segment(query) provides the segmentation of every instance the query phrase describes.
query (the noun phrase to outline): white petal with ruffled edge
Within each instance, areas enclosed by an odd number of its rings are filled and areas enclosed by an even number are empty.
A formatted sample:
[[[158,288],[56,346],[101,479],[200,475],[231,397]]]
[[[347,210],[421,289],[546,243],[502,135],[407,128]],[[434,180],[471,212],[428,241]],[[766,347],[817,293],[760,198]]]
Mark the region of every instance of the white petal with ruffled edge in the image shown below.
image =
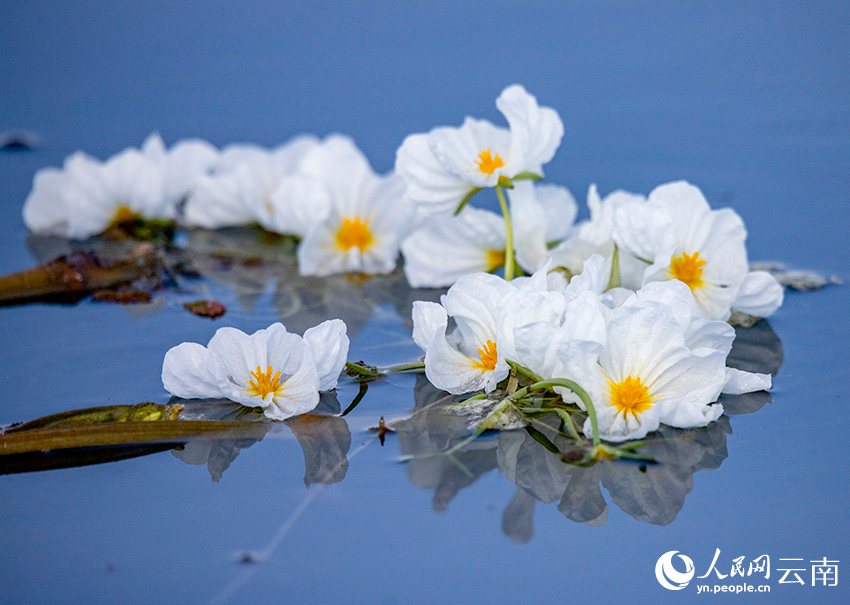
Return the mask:
[[[347,360],[349,348],[349,340],[345,323],[339,319],[331,319],[305,331],[303,337],[311,352],[316,366],[320,391],[328,391],[336,387],[341,372]]]
[[[450,286],[463,276],[476,272],[487,272],[497,269],[503,263],[506,237],[504,220],[498,214],[475,208],[467,208],[459,216],[437,215],[425,219],[420,227],[403,241],[401,248],[405,260],[404,271],[409,284],[414,288]]]

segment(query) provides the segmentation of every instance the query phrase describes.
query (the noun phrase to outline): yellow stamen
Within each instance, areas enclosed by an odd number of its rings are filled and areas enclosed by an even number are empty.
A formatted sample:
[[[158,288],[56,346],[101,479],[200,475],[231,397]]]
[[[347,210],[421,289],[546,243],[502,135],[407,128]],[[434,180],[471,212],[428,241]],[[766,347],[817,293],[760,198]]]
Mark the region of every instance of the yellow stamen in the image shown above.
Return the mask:
[[[479,154],[477,163],[481,172],[491,176],[497,168],[504,167],[504,163],[501,157],[497,153],[495,156],[491,156],[491,150],[488,148]]]
[[[366,250],[373,242],[374,239],[369,228],[369,224],[368,220],[362,221],[358,216],[351,219],[345,218],[336,236],[336,242],[339,248],[346,251],[355,246],[362,251]]]
[[[487,272],[492,272],[504,266],[505,262],[505,249],[500,249],[498,250],[491,250],[487,252]]]
[[[701,287],[704,283],[702,279],[703,267],[707,262],[699,257],[699,252],[695,252],[691,255],[684,253],[680,256],[673,258],[670,265],[670,273],[672,277],[685,283],[693,291],[697,288]]]
[[[491,371],[495,369],[498,360],[496,344],[492,341],[488,339],[484,345],[478,349],[478,352],[480,360],[473,360],[472,366],[478,369],[486,371]]]
[[[610,395],[610,402],[620,413],[636,416],[653,406],[653,397],[650,395],[647,387],[643,385],[639,377],[629,376],[618,384],[611,380],[609,385]]]
[[[137,220],[141,218],[141,216],[126,206],[122,205],[117,208],[111,224],[116,225]]]
[[[278,394],[283,387],[280,381],[281,371],[274,373],[273,367],[269,365],[264,373],[259,365],[255,371],[250,372],[253,380],[249,379],[249,386],[244,389],[250,394],[264,399],[270,393]]]

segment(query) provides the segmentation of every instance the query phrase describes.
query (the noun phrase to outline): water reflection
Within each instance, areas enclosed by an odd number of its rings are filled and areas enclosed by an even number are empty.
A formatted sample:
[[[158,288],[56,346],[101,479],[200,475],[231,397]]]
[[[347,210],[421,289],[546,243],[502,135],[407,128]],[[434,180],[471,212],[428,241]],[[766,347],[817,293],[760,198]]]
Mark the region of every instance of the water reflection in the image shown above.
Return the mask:
[[[0,433],[0,470],[0,475],[98,464],[148,455],[166,450],[186,464],[206,466],[212,480],[217,482],[242,451],[261,441],[270,432],[279,432],[285,424],[289,428],[302,448],[305,464],[304,485],[337,483],[345,477],[348,466],[347,456],[351,443],[351,434],[346,421],[337,415],[340,408],[335,393],[323,393],[319,404],[313,412],[279,423],[270,421],[262,414],[228,400],[181,400],[173,397],[167,405],[143,404],[136,406],[114,406],[63,413],[11,427]]]
[[[570,463],[580,459],[574,442],[558,432],[558,419],[553,417],[539,419],[532,428],[500,432],[481,438],[450,451],[463,442],[470,430],[469,418],[452,409],[451,404],[460,400],[436,389],[420,376],[415,388],[415,408],[411,417],[395,424],[402,454],[409,458],[408,477],[412,483],[433,492],[433,509],[447,511],[450,502],[461,490],[474,484],[479,477],[497,468],[518,488],[502,515],[502,531],[512,540],[522,543],[533,538],[533,516],[536,505],[557,503],[557,509],[569,520],[594,526],[604,525],[610,508],[601,490],[604,486],[613,504],[637,520],[657,525],[667,525],[676,518],[693,486],[693,478],[696,471],[718,469],[727,456],[726,437],[732,431],[729,417],[725,415],[705,428],[683,430],[665,426],[647,437],[641,453],[653,457],[655,464],[621,460],[600,462],[586,468]],[[781,343],[767,322],[760,322],[751,328],[739,330],[729,365],[752,371],[776,374],[782,362]],[[770,400],[769,394],[763,392],[723,399],[731,414],[753,413]],[[556,449],[555,453],[541,443],[541,433]]]
[[[279,319],[292,331],[301,332],[331,317],[339,318],[347,323],[349,335],[359,332],[379,305],[391,305],[412,332],[410,310],[413,300],[438,300],[444,290],[415,290],[409,287],[401,270],[385,275],[368,276],[336,275],[325,277],[301,276],[298,271],[294,242],[253,228],[231,228],[213,231],[195,230],[187,232],[182,252],[200,274],[233,290],[244,308],[255,309],[259,297],[271,290],[271,305]]]
[[[657,464],[607,460],[585,468],[570,463],[578,459],[575,443],[557,432],[557,419],[544,417],[536,420],[532,430],[504,431],[479,438],[448,454],[470,434],[470,417],[451,412],[446,405],[457,400],[433,387],[420,375],[414,389],[415,407],[410,417],[394,424],[401,454],[410,459],[406,469],[410,483],[433,492],[433,509],[445,512],[460,491],[470,487],[483,475],[497,469],[517,487],[502,516],[502,531],[511,539],[520,543],[532,540],[534,511],[538,504],[553,504],[569,520],[594,526],[607,522],[610,501],[638,521],[665,526],[676,518],[693,486],[695,472],[719,468],[727,456],[726,437],[732,432],[729,416],[756,412],[771,400],[768,392],[721,397],[727,415],[704,429],[679,430],[665,426],[648,436],[641,453],[652,457]],[[408,287],[402,273],[364,278],[341,276],[321,278],[299,276],[292,242],[252,228],[186,232],[177,249],[169,251],[174,263],[192,267],[204,278],[232,290],[245,309],[255,309],[261,296],[270,295],[274,315],[298,333],[330,317],[342,317],[352,334],[361,329],[378,306],[391,306],[411,329],[409,308],[413,300],[437,300],[442,290],[414,290]],[[286,421],[304,453],[304,485],[331,484],[344,480],[348,470],[352,436],[334,393],[324,394],[315,411]],[[217,482],[242,451],[262,440],[269,430],[282,430],[282,424],[268,422],[260,416],[250,422],[258,428],[253,433],[186,440],[172,454],[187,464],[206,465],[212,480]],[[782,344],[766,320],[747,328],[739,328],[728,363],[733,368],[776,375],[783,361]],[[245,420],[243,408],[230,402],[181,402],[186,406],[182,419]],[[38,260],[47,260],[87,245],[64,240],[31,237],[28,243]],[[93,461],[91,449],[82,465],[171,449],[175,444],[154,443],[96,453],[101,459]],[[105,251],[120,255],[127,243],[98,241]],[[541,444],[541,434],[558,453]]]
[[[346,322],[349,334],[357,334],[372,316],[378,306],[391,306],[408,329],[412,331],[411,307],[414,300],[438,301],[444,289],[413,289],[408,285],[401,268],[388,275],[334,275],[326,277],[301,276],[298,271],[294,240],[267,232],[257,227],[242,227],[216,230],[191,230],[180,233],[174,246],[159,245],[160,253],[171,270],[170,277],[179,276],[178,293],[207,297],[221,287],[233,294],[243,310],[251,313],[252,318],[266,318],[270,323],[279,319],[292,331],[301,333],[329,318],[339,318]],[[27,238],[28,249],[38,263],[43,264],[74,252],[91,251],[106,259],[128,258],[138,244],[134,241],[93,238],[82,242],[30,234]],[[260,298],[271,296],[270,310],[267,303]],[[201,282],[191,279],[193,275],[202,278]]]

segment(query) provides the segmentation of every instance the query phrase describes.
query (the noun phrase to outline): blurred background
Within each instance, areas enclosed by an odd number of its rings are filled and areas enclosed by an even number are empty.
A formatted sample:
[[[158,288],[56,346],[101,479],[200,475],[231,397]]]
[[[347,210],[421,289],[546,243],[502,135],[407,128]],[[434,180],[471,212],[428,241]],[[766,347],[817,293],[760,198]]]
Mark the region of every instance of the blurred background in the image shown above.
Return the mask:
[[[368,0],[357,2],[148,2],[137,5],[96,2],[5,2],[0,27],[0,130],[30,130],[42,139],[41,153],[3,162],[4,199],[1,217],[21,225],[19,210],[37,167],[57,163],[77,148],[103,158],[157,130],[169,144],[182,137],[202,137],[218,145],[242,141],[274,146],[301,132],[351,134],[380,172],[392,169],[396,149],[406,135],[441,125],[459,125],[466,114],[504,123],[493,102],[503,88],[516,81],[561,114],[566,130],[560,151],[547,169],[547,180],[569,186],[581,203],[592,181],[605,193],[619,188],[646,193],[659,183],[686,178],[702,188],[713,205],[733,205],[751,227],[750,247],[753,258],[777,258],[789,247],[806,267],[838,271],[839,242],[823,229],[847,216],[844,196],[850,181],[850,6],[845,2],[607,2],[603,3],[464,1],[413,3]]]

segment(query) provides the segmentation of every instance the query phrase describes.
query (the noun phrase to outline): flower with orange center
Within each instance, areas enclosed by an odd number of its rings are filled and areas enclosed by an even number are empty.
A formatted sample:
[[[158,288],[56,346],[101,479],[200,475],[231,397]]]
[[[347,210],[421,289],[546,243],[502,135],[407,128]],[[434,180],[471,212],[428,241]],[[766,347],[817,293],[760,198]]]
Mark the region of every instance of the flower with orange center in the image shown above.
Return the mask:
[[[472,362],[473,367],[486,371],[491,371],[495,370],[498,359],[496,344],[491,340],[488,339],[485,344],[478,348],[479,359]]]
[[[319,403],[319,392],[335,388],[348,351],[348,340],[344,323],[339,319],[327,321],[306,331],[303,337],[289,332],[279,322],[249,335],[230,327],[219,329],[206,347],[196,343],[183,343],[169,350],[164,359],[162,375],[163,385],[172,395],[183,398],[225,398],[250,407],[261,407],[269,418],[281,420],[310,411]]]
[[[486,120],[467,117],[460,127],[437,127],[426,133],[419,133],[408,136],[397,151],[395,172],[406,181],[406,195],[423,213],[440,214],[455,212],[462,201],[466,202],[481,189],[495,187],[523,175],[520,179],[543,176],[543,165],[551,160],[560,144],[563,133],[563,124],[555,109],[540,106],[536,98],[519,85],[512,85],[505,89],[496,100],[496,106],[506,119],[508,127],[498,126]]]
[[[336,235],[336,244],[342,250],[347,251],[354,247],[364,252],[372,243],[374,239],[369,227],[369,220],[362,220],[358,217],[353,218],[345,218]]]
[[[705,284],[702,278],[703,268],[706,264],[706,260],[700,258],[698,250],[691,255],[684,253],[672,259],[670,265],[670,273],[673,279],[676,279],[688,285],[692,292]]]
[[[337,137],[318,148],[306,157],[301,167],[303,174],[322,186],[328,194],[328,214],[313,224],[299,244],[297,251],[299,273],[303,275],[324,276],[343,273],[372,275],[389,273],[396,267],[401,240],[413,223],[413,209],[404,195],[404,182],[396,175],[381,176],[375,173],[364,155],[350,140]]]
[[[33,188],[24,205],[23,218],[28,228],[35,233],[78,239],[84,239],[101,233],[114,224],[137,218],[165,220],[172,220],[176,213],[176,201],[168,200],[164,193],[163,171],[136,149],[127,149],[102,162],[79,152],[67,158],[63,169],[49,168],[41,170],[36,174]]]
[[[499,277],[485,272],[462,276],[441,299],[440,303],[417,301],[413,303],[414,340],[425,352],[425,375],[433,385],[452,394],[461,394],[480,390],[491,391],[508,375],[509,368],[500,343],[502,338],[497,321],[499,305],[507,294],[516,291],[515,286]],[[447,334],[449,317],[456,326],[452,334]]]
[[[495,171],[495,170],[504,166],[504,161],[498,153],[493,156],[492,157],[490,148],[484,150],[478,155],[478,159],[476,162],[481,172],[488,175],[492,175]]]
[[[244,390],[250,395],[257,396],[264,400],[269,394],[273,394],[277,395],[282,388],[282,384],[280,381],[281,371],[274,372],[273,366],[269,365],[264,373],[261,366],[257,366],[256,370],[250,372],[251,379],[247,377],[248,385]]]
[[[610,381],[609,388],[609,396],[611,404],[622,414],[629,414],[636,416],[650,408],[653,404],[653,399],[650,395],[647,386],[643,385],[640,377],[630,376],[619,382]]]

